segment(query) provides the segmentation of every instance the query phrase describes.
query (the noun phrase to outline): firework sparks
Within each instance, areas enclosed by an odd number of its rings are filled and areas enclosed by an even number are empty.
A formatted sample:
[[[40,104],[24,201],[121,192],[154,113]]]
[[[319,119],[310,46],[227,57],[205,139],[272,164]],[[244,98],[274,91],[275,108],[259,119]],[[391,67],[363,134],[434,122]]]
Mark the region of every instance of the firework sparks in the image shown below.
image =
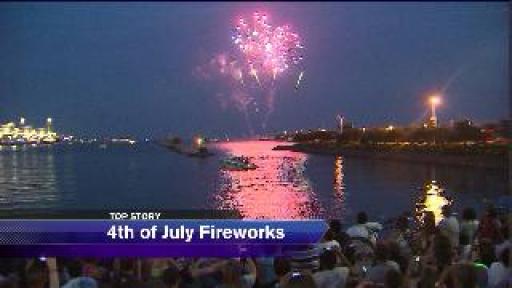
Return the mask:
[[[236,24],[232,38],[234,46],[241,52],[249,74],[253,76],[257,82],[261,85],[261,78],[268,79],[275,81],[278,76],[292,67],[299,65],[303,58],[301,53],[304,47],[298,34],[292,31],[288,25],[273,27],[268,21],[268,16],[255,12],[249,20],[241,17]]]
[[[304,71],[302,64],[304,47],[298,34],[288,25],[276,26],[271,25],[267,16],[256,12],[248,17],[240,18],[234,22],[232,38],[233,49],[228,52],[218,54],[210,60],[209,66],[197,70],[197,74],[208,80],[218,77],[232,93],[218,93],[219,101],[226,107],[230,105],[240,111],[245,117],[250,131],[252,131],[252,120],[259,121],[264,131],[270,114],[274,111],[275,100],[278,90],[279,80],[300,72],[297,80],[292,80],[297,91],[304,77]]]
[[[295,88],[297,91],[299,88],[300,84],[302,81],[304,75],[304,71],[301,71],[298,78],[296,83]]]

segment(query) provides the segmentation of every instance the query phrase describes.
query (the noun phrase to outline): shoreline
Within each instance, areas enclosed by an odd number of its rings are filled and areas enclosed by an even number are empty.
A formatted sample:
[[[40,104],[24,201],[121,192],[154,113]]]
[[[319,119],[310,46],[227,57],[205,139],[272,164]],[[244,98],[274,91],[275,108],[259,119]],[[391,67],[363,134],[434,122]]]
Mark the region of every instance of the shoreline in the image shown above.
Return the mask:
[[[410,162],[426,164],[437,164],[462,167],[470,167],[487,169],[506,170],[508,166],[508,158],[506,155],[494,154],[490,155],[474,154],[458,154],[442,151],[430,151],[390,150],[376,150],[371,147],[361,146],[330,146],[319,144],[312,144],[299,143],[288,145],[279,145],[273,148],[273,150],[285,150],[295,152],[300,152],[309,154],[324,155],[328,155],[370,159],[379,160],[405,162]]]

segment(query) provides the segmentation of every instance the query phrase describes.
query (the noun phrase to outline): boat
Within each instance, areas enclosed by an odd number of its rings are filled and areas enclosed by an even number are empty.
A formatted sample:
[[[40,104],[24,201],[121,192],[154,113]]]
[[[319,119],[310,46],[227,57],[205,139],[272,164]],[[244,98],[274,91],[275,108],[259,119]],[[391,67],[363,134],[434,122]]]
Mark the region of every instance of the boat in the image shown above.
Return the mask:
[[[258,166],[253,163],[249,162],[249,158],[240,156],[237,156],[222,160],[221,168],[225,170],[237,171],[241,171],[254,170],[258,168]]]
[[[122,138],[112,138],[110,142],[113,144],[128,144],[132,145],[136,144],[136,140],[133,139],[129,137],[126,137]]]
[[[263,136],[265,137],[261,137],[257,140],[262,141],[275,141],[275,138],[267,136]]]

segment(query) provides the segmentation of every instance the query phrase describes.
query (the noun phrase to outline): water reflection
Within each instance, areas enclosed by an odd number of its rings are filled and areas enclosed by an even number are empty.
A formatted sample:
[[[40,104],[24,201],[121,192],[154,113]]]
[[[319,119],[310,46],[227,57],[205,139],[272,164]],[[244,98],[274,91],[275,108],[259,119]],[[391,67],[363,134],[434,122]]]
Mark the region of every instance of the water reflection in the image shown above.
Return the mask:
[[[307,154],[286,151],[271,151],[278,143],[271,141],[231,142],[218,144],[217,148],[229,155],[244,156],[248,157],[250,161],[258,166],[256,170],[244,171],[230,171],[220,170],[219,183],[215,199],[217,208],[222,209],[237,209],[244,218],[260,218],[283,219],[312,218],[321,215],[322,210],[318,202],[317,196],[308,180],[304,175],[305,164],[307,159]]]
[[[32,208],[36,207],[41,208],[45,208],[52,207],[58,199],[57,186],[57,182],[53,152],[51,150],[45,151],[30,151],[25,149],[25,151],[8,151],[0,152],[0,209]]]
[[[334,218],[341,218],[340,215],[343,215],[345,211],[345,188],[344,179],[343,162],[343,158],[340,156],[336,156],[334,164],[334,179],[333,183],[334,201]]]
[[[423,218],[426,212],[430,212],[434,214],[435,224],[437,224],[443,219],[442,208],[447,205],[451,205],[451,201],[447,199],[444,193],[444,189],[434,180],[424,186],[424,192],[421,196],[416,205],[416,211],[417,219],[423,224]]]

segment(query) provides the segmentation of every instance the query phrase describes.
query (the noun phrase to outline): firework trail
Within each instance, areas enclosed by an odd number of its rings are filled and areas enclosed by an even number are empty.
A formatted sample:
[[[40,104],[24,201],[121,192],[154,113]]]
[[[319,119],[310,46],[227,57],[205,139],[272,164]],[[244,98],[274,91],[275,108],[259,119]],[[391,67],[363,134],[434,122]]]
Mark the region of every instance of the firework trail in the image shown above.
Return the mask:
[[[300,86],[300,84],[302,81],[304,75],[304,71],[301,71],[299,75],[298,79],[295,86],[295,90],[298,90]]]

